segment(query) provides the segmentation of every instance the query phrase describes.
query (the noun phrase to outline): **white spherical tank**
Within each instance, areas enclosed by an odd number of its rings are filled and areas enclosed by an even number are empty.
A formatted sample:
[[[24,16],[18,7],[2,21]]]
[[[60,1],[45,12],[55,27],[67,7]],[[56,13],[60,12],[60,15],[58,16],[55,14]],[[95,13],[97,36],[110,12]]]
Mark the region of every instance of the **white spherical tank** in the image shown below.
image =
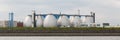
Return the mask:
[[[72,26],[74,25],[72,21],[73,21],[74,17],[75,16],[70,16],[69,20],[70,22],[70,26],[74,27]]]
[[[23,22],[25,27],[32,27],[32,17],[28,16],[27,16],[24,21],[25,22]]]
[[[80,27],[80,25],[81,21],[79,16],[73,16],[70,22],[72,26],[76,27]]]
[[[46,27],[56,27],[57,25],[57,19],[52,15],[47,15],[45,19],[44,18],[44,22],[43,26]]]
[[[70,19],[70,23],[73,18],[74,20],[74,16],[70,16],[69,21]]]
[[[85,17],[84,25],[85,24],[89,25],[88,26],[89,28],[90,26],[93,22],[93,17]]]
[[[67,16],[60,16],[57,22],[57,24],[61,26],[62,27],[70,27],[70,22]]]
[[[41,16],[38,16],[36,20],[37,22],[36,23],[37,27],[42,27],[43,25],[43,20]]]
[[[88,24],[94,23],[93,22],[93,17],[86,17],[85,19],[85,23]]]

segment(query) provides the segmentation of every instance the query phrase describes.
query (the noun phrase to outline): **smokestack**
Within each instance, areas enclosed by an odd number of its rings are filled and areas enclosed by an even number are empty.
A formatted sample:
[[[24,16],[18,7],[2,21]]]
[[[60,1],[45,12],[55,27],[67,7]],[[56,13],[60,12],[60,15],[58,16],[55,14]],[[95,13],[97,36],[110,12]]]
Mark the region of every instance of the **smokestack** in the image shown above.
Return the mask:
[[[35,10],[33,10],[32,17],[32,27],[36,27],[36,15]]]

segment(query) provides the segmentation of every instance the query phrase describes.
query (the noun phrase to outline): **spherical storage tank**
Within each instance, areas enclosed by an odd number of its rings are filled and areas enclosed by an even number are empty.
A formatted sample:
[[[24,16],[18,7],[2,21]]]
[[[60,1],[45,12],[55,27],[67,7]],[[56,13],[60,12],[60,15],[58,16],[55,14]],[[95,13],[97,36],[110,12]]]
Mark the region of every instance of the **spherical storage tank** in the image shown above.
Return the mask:
[[[69,21],[70,19],[70,23],[71,21],[74,17],[75,16],[70,16]]]
[[[76,27],[80,27],[81,20],[79,16],[71,16],[70,18],[70,22],[71,26]]]
[[[32,27],[32,17],[31,16],[27,16],[24,21],[25,22],[23,22],[25,27]]]
[[[88,24],[93,23],[93,17],[85,17],[85,23]]]
[[[72,21],[74,18],[74,16],[70,16],[69,20],[70,22],[70,26],[73,27],[73,25]]]
[[[70,27],[70,22],[67,16],[60,16],[57,22],[58,25],[62,27]]]
[[[38,16],[36,20],[37,22],[36,23],[37,27],[42,27],[43,25],[43,20],[41,16]]]
[[[85,17],[84,24],[88,25],[89,28],[91,26],[89,25],[93,23],[93,17]]]
[[[50,14],[49,16],[48,14],[44,20],[43,26],[46,27],[56,27],[57,25],[57,20],[54,16]]]

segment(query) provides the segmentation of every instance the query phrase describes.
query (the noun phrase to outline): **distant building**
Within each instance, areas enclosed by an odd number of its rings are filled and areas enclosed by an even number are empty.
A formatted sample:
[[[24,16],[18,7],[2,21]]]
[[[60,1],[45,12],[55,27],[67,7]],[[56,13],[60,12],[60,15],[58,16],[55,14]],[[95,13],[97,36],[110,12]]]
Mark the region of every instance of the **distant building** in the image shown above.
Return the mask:
[[[0,21],[0,27],[8,27],[9,25],[9,21]],[[17,27],[17,21],[14,21],[13,23],[13,27]]]
[[[17,22],[17,27],[23,27],[23,22]]]
[[[103,27],[110,26],[110,23],[103,23]]]

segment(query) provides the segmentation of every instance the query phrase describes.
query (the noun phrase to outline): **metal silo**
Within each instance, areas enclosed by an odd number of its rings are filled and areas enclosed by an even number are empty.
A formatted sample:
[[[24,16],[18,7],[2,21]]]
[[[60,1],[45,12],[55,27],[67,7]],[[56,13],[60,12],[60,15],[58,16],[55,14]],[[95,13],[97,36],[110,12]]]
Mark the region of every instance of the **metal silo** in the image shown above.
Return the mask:
[[[73,18],[74,20],[74,16],[70,16],[69,21],[70,19],[70,23]]]
[[[43,26],[46,27],[56,27],[57,25],[57,19],[51,14],[49,14],[49,16],[48,14],[44,20],[44,22]]]
[[[69,20],[70,22],[70,26],[74,27],[73,26],[74,24],[72,22],[74,18],[74,16],[70,16]]]
[[[23,22],[25,27],[32,27],[32,17],[31,16],[27,16],[24,21],[25,22]]]
[[[43,25],[43,20],[41,16],[37,16],[36,22],[37,21],[36,23],[37,27],[42,27]]]
[[[58,25],[62,27],[70,27],[70,22],[67,16],[63,15],[61,16],[60,16],[57,22]]]
[[[80,25],[81,21],[79,16],[73,16],[70,22],[73,27],[80,27]]]
[[[88,25],[89,28],[91,26],[89,25],[93,23],[93,17],[85,17],[84,24]]]
[[[89,23],[87,24],[93,23],[93,17],[86,17],[85,19],[85,23]]]

